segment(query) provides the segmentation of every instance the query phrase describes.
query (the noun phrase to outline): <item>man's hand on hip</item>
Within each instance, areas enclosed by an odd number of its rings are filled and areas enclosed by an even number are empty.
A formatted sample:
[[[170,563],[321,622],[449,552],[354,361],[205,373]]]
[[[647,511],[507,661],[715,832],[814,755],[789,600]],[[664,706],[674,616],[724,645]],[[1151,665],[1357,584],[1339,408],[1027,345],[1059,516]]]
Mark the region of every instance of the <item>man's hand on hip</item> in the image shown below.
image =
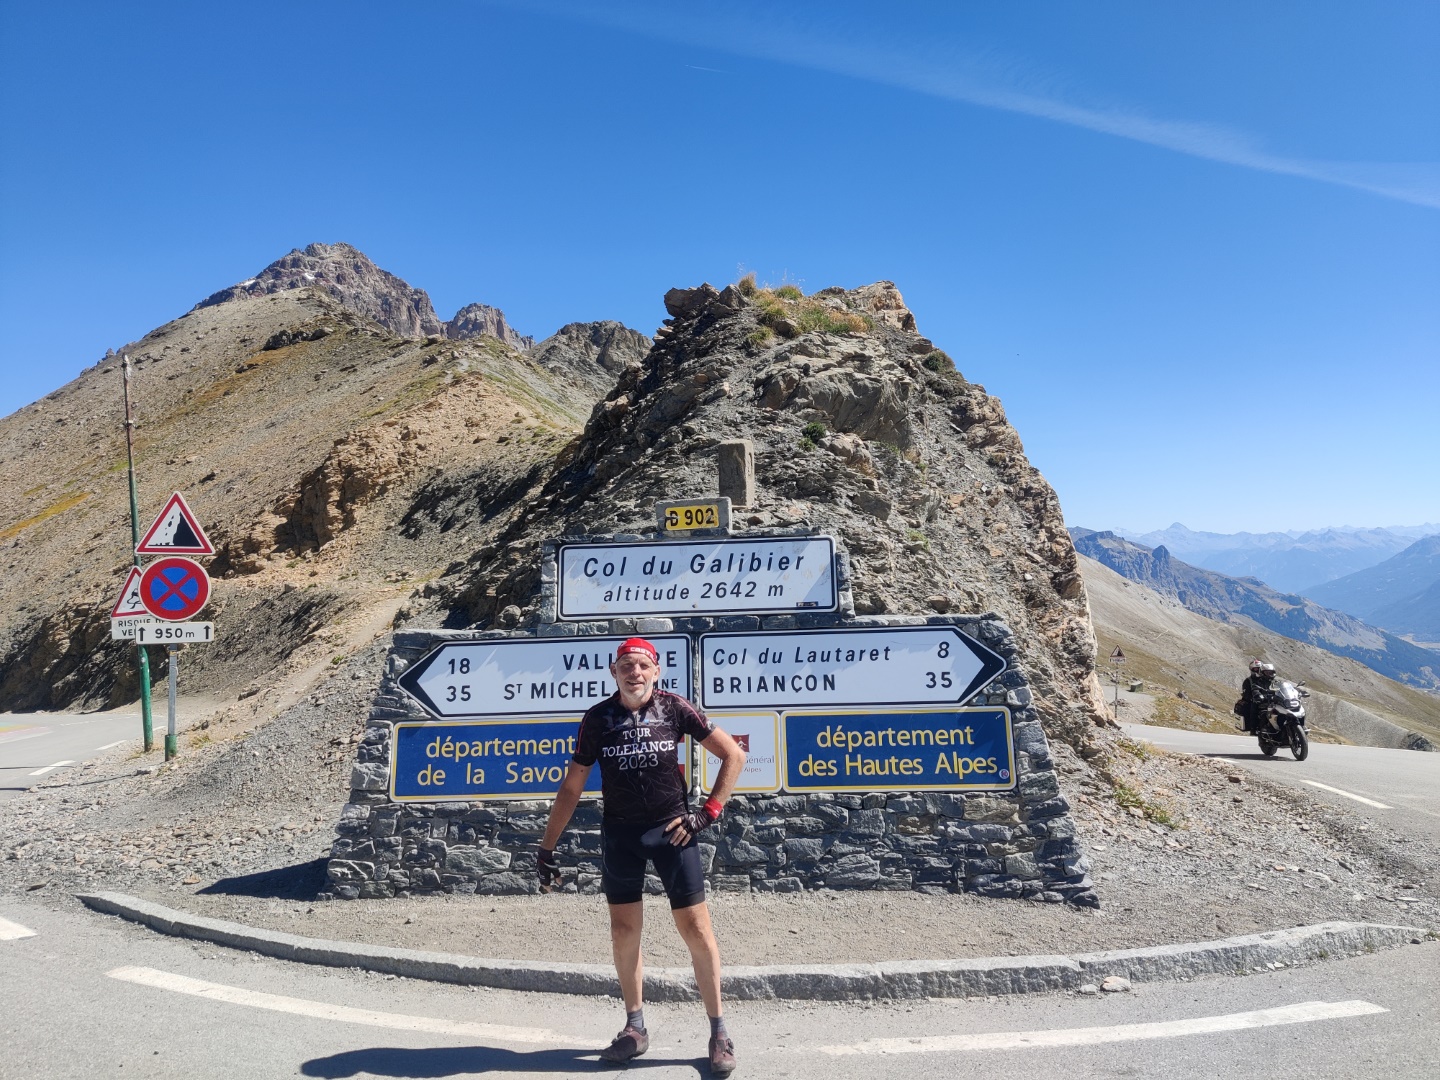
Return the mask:
[[[692,837],[697,836],[705,829],[711,826],[718,818],[718,814],[712,817],[711,808],[709,804],[698,810],[691,811],[673,820],[666,828],[670,844],[680,846],[689,842]]]

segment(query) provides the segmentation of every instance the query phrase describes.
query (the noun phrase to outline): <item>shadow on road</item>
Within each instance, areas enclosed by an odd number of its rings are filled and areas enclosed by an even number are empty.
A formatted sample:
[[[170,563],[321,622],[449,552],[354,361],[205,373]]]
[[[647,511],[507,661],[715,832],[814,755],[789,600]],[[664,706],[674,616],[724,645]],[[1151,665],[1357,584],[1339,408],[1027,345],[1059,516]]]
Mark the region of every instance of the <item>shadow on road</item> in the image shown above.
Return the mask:
[[[1269,761],[1283,763],[1293,763],[1292,759],[1287,756],[1276,755],[1269,758],[1257,751],[1250,753],[1228,753],[1212,752],[1196,755],[1213,759],[1244,761],[1252,760],[1257,761]]]
[[[321,857],[312,861],[241,876],[220,879],[205,888],[197,890],[197,894],[235,895],[258,898],[296,900],[315,900],[326,882],[326,864],[329,857]]]
[[[506,1073],[534,1073],[572,1076],[578,1071],[614,1073],[614,1067],[599,1061],[593,1049],[554,1049],[523,1052],[483,1046],[408,1049],[395,1047],[376,1047],[349,1051],[307,1061],[301,1067],[301,1074],[307,1077],[342,1078],[364,1075],[404,1078],[432,1078],[493,1072]],[[647,1058],[634,1059],[626,1068],[630,1071],[651,1067],[694,1065],[699,1075],[701,1063],[695,1059]]]

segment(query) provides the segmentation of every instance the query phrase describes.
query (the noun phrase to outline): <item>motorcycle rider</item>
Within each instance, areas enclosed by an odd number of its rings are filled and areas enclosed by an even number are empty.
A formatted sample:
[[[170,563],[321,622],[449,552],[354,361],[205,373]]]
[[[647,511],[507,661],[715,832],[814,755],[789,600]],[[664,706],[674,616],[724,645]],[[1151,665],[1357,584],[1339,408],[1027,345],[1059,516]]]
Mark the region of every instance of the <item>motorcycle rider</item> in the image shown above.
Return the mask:
[[[1254,659],[1249,666],[1250,674],[1243,682],[1240,702],[1243,709],[1242,715],[1243,731],[1254,732],[1259,729],[1261,720],[1261,706],[1266,693],[1274,688],[1276,670],[1273,664]]]

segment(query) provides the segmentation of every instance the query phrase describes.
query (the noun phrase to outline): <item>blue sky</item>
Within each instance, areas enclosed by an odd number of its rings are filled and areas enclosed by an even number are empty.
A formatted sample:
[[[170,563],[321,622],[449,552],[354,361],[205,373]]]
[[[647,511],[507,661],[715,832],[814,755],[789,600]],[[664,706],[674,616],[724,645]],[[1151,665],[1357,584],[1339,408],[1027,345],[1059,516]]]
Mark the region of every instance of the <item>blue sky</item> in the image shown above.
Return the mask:
[[[730,5],[523,3],[40,4],[0,2],[0,415],[53,390],[103,355],[308,241],[348,241],[432,297],[442,319],[472,300],[499,305],[519,331],[544,337],[568,321],[610,318],[653,332],[667,287],[733,280],[744,271],[811,289],[894,279],[927,334],[1004,403],[1032,459],[1057,489],[1070,525],[1251,530],[1416,523],[1440,518],[1440,7],[1432,3],[1015,3]]]

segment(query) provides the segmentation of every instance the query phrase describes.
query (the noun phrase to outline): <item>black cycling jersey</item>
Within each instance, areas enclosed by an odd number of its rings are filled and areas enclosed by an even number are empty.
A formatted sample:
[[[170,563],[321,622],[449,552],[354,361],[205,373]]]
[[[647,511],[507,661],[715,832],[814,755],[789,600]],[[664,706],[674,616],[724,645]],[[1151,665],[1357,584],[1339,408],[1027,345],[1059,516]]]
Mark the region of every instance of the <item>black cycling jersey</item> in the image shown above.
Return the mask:
[[[648,703],[637,713],[629,712],[616,694],[589,709],[581,721],[573,760],[584,767],[600,763],[604,816],[607,821],[648,824],[671,820],[687,811],[687,795],[678,757],[682,737],[687,734],[702,742],[715,730],[714,725],[684,697],[656,689]]]

